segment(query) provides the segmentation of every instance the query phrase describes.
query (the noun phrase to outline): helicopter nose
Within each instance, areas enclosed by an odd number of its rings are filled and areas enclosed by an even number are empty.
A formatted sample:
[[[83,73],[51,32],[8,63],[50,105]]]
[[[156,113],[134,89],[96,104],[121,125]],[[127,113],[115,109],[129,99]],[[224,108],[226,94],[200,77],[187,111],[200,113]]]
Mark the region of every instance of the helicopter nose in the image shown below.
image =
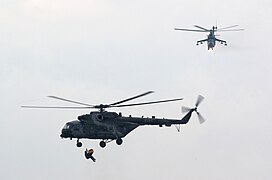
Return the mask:
[[[62,131],[60,137],[65,138],[72,137],[72,131],[69,129],[62,129]]]

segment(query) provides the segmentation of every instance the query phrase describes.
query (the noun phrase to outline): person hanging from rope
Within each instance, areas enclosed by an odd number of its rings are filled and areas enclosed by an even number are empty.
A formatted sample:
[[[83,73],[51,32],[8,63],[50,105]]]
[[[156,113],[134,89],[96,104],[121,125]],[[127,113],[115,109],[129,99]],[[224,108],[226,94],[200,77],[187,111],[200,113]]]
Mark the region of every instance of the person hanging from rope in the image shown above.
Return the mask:
[[[97,160],[92,156],[94,152],[94,150],[93,149],[89,149],[88,151],[87,147],[84,153],[85,155],[86,160],[87,159],[92,159],[93,163],[94,162]]]

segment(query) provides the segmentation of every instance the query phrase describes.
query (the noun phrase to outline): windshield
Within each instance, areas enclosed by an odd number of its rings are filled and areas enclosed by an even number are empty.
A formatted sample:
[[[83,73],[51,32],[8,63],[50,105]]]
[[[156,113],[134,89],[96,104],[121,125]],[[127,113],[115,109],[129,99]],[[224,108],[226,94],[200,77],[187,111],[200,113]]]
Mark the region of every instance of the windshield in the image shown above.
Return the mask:
[[[64,127],[63,129],[68,129],[73,127],[73,124],[69,124],[67,123]]]

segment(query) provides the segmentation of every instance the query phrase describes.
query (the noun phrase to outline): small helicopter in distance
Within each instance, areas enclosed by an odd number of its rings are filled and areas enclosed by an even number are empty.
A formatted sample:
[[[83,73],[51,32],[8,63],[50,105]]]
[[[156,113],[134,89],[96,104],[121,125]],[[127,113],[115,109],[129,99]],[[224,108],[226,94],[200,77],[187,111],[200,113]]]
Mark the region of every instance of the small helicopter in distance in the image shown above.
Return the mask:
[[[185,29],[175,28],[174,30],[188,31],[195,32],[209,32],[208,36],[207,34],[207,39],[199,40],[196,45],[202,44],[207,41],[208,50],[213,50],[216,44],[216,41],[220,42],[220,43],[225,45],[226,46],[227,46],[227,42],[223,40],[217,38],[215,37],[220,35],[216,35],[215,32],[219,32],[234,31],[241,31],[245,29],[230,29],[236,27],[239,25],[234,25],[218,29],[217,26],[213,26],[212,29],[209,30],[209,29],[196,25],[193,26],[199,29]]]
[[[145,117],[132,117],[130,114],[128,117],[122,116],[122,113],[110,112],[105,111],[106,108],[111,108],[146,105],[151,104],[171,102],[175,101],[179,101],[184,98],[171,99],[139,103],[125,104],[122,105],[122,103],[147,95],[155,91],[149,91],[142,94],[123,100],[114,103],[108,104],[92,105],[80,102],[62,98],[55,96],[47,96],[51,98],[76,104],[80,105],[82,106],[63,106],[59,107],[41,106],[20,106],[23,108],[55,108],[78,109],[98,109],[98,111],[93,111],[88,114],[78,116],[77,120],[67,122],[61,131],[61,138],[77,139],[76,147],[81,147],[82,143],[78,140],[83,139],[101,139],[99,145],[103,148],[107,145],[105,144],[115,140],[117,145],[121,145],[123,142],[122,138],[123,138],[137,127],[147,125],[158,125],[159,127],[166,126],[186,124],[190,119],[193,112],[195,112],[198,116],[200,124],[201,122],[202,124],[205,120],[197,110],[199,105],[203,100],[205,98],[199,95],[194,108],[182,107],[182,111],[188,113],[181,119],[174,119],[156,118],[153,115],[151,118]]]

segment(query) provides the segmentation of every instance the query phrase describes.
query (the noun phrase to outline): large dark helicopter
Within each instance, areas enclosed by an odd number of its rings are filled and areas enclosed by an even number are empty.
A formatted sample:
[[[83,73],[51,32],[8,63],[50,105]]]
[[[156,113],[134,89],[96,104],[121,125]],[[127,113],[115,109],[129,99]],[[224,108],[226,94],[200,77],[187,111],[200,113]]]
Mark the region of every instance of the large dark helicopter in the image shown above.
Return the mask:
[[[213,50],[216,44],[216,41],[220,42],[222,44],[227,45],[227,42],[224,40],[222,40],[215,37],[219,35],[216,35],[215,32],[238,31],[241,31],[245,29],[230,29],[236,27],[239,25],[235,25],[222,28],[218,29],[217,26],[213,26],[210,30],[197,25],[193,26],[200,29],[185,29],[175,28],[175,30],[187,31],[198,32],[209,32],[206,39],[201,40],[197,41],[197,43],[196,45],[202,44],[207,41],[208,50]]]
[[[78,116],[78,119],[70,122],[67,122],[63,129],[62,129],[60,137],[63,138],[77,139],[76,147],[81,147],[82,143],[78,140],[83,139],[101,139],[99,144],[103,149],[106,145],[106,144],[116,139],[116,144],[121,145],[125,136],[137,127],[145,125],[150,125],[167,126],[184,124],[188,123],[192,113],[196,112],[199,118],[200,123],[204,123],[204,119],[197,110],[198,105],[201,103],[204,98],[200,94],[198,98],[194,108],[190,108],[182,107],[183,112],[188,112],[182,119],[174,119],[156,118],[153,115],[151,118],[139,117],[134,117],[130,116],[126,117],[120,113],[112,112],[108,112],[104,110],[108,108],[123,107],[145,105],[158,103],[162,103],[182,100],[183,98],[172,99],[156,101],[121,105],[123,103],[149,94],[154,92],[152,91],[147,92],[124,100],[109,104],[92,105],[75,101],[62,98],[55,96],[48,96],[48,97],[68,102],[77,104],[82,106],[73,107],[69,107],[65,106],[61,107],[35,106],[20,106],[26,108],[56,108],[79,109],[90,109],[94,108],[100,111],[93,111],[88,114]]]

